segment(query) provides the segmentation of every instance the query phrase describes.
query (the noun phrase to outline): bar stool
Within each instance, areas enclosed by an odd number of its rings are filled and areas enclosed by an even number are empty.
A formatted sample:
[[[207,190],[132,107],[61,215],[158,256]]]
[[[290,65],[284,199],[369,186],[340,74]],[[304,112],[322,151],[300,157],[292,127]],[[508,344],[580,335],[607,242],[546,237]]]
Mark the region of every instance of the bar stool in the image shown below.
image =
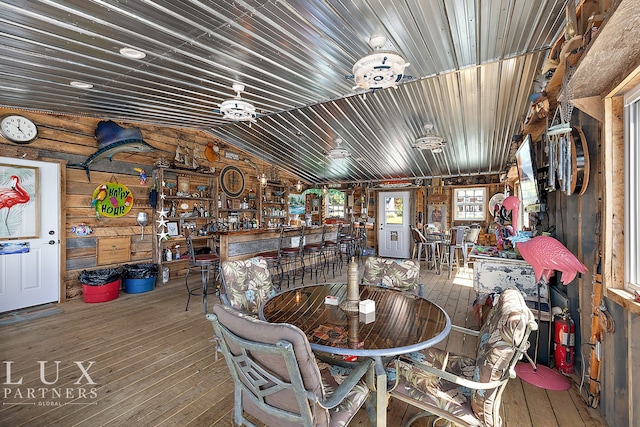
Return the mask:
[[[461,252],[465,268],[467,265],[467,254],[465,244],[465,232],[468,227],[464,226],[460,226],[456,227],[452,227],[450,231],[451,233],[451,238],[449,248],[449,279],[450,277],[455,257],[455,264],[458,270],[460,267],[460,262],[459,255]]]
[[[313,278],[315,271],[315,280],[318,284],[318,270],[321,269],[325,282],[326,280],[325,270],[326,266],[326,257],[324,252],[325,248],[325,241],[326,225],[323,229],[320,242],[314,243],[305,243],[303,247],[303,256],[306,257],[304,264],[305,271],[307,269]]]
[[[304,284],[304,272],[305,270],[303,253],[304,243],[304,236],[305,228],[303,225],[300,229],[298,245],[288,247],[282,247],[281,252],[281,267],[283,271],[283,276],[286,271],[287,277],[287,287],[289,287],[292,274],[293,274],[293,285],[295,288],[295,279],[299,270],[301,273],[301,284]]]
[[[332,267],[332,273],[334,279],[335,277],[335,269],[337,265],[339,269],[341,275],[342,269],[340,248],[337,240],[326,239],[326,230],[327,226],[324,224],[323,235],[325,235],[324,242],[324,249],[327,271],[330,263]],[[329,256],[327,259],[327,254]]]
[[[364,223],[361,223],[361,225],[355,229],[354,236],[354,253],[358,258],[359,262],[367,243],[367,233],[366,228]]]
[[[186,236],[187,247],[189,260],[189,266],[185,278],[185,283],[188,293],[188,298],[185,310],[187,312],[191,295],[203,297],[204,312],[207,313],[207,295],[216,293],[218,287],[209,288],[208,284],[213,268],[213,279],[215,282],[221,257],[216,254],[197,254],[196,256],[191,236]],[[201,283],[197,286],[194,284],[189,285],[189,274],[192,268],[200,269],[201,277]]]
[[[278,290],[282,290],[281,289],[283,278],[283,271],[281,262],[282,254],[282,248],[284,237],[284,229],[285,228],[281,227],[279,233],[278,245],[276,250],[259,253],[255,257],[261,257],[266,260],[271,277],[274,284]]]
[[[343,259],[342,254],[345,253],[346,257],[348,263],[354,253],[354,239],[352,233],[352,224],[341,224],[338,234],[338,240],[340,251],[340,259],[341,265]]]

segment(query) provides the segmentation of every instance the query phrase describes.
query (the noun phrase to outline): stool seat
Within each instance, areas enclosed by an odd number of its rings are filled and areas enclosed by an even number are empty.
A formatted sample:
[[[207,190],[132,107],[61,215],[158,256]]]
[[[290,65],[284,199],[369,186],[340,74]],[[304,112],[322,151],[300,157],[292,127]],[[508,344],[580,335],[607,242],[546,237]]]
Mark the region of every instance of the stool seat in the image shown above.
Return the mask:
[[[196,254],[195,257],[195,261],[219,261],[220,259],[219,255],[213,254]]]

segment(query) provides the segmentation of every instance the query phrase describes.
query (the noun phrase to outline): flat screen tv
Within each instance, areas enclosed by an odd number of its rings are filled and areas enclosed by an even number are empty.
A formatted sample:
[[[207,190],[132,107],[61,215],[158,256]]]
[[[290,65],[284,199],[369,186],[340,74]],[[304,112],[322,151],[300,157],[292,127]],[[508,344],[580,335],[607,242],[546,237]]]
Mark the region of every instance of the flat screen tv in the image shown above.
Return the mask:
[[[517,164],[520,183],[520,198],[524,208],[540,202],[539,189],[537,179],[537,170],[535,158],[535,153],[533,143],[530,135],[527,135],[515,154]]]

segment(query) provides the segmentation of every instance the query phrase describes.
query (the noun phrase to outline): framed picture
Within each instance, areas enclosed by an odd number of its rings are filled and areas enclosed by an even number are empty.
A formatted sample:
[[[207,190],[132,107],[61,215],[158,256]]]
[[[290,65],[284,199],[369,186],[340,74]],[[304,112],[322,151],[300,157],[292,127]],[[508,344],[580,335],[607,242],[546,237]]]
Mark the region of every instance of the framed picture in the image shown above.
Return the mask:
[[[442,231],[447,229],[446,222],[447,224],[446,211],[446,205],[428,205],[427,224],[434,224]]]
[[[32,167],[0,164],[0,240],[38,238],[40,221],[39,214],[39,192],[38,188],[39,178],[38,168]]]
[[[177,222],[168,222],[167,225],[167,234],[170,236],[174,237],[179,235],[179,231],[178,224]]]
[[[289,209],[288,207],[289,214],[305,214],[305,196],[301,194],[289,194]]]
[[[183,193],[190,193],[190,181],[188,176],[184,175],[178,175],[177,180],[177,187],[178,187],[177,191]]]

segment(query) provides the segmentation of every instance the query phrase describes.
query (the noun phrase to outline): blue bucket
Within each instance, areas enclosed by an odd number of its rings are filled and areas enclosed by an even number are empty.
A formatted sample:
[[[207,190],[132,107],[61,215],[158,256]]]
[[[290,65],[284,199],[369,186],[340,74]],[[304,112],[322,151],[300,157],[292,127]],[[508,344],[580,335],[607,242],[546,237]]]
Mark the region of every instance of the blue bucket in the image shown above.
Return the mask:
[[[123,280],[124,284],[124,292],[129,293],[140,293],[147,292],[153,290],[155,285],[156,277],[150,277],[152,278],[138,279],[134,279],[126,278]]]

